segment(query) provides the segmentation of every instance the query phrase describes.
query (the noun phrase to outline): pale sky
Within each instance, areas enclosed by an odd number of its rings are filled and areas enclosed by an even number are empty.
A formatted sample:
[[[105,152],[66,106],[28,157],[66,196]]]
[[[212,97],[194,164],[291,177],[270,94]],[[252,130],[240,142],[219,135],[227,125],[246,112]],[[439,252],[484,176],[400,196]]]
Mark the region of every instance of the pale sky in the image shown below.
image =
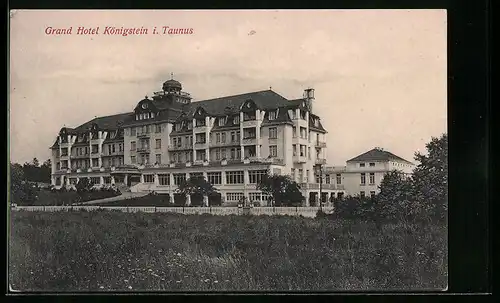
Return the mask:
[[[378,146],[413,162],[414,151],[425,151],[425,144],[434,136],[439,136],[447,130],[447,42],[445,10],[326,10],[176,11],[15,11],[10,20],[10,161],[22,163],[36,157],[42,162],[50,157],[50,148],[62,126],[75,127],[95,117],[132,111],[138,101],[158,90],[171,73],[196,100],[201,100],[272,88],[276,92],[290,99],[302,98],[304,88],[315,88],[313,112],[319,115],[327,132],[328,165],[345,165],[345,161]],[[105,26],[149,28],[149,34],[140,36],[102,35]],[[172,28],[193,28],[192,35],[153,35],[151,29],[156,26],[159,30],[163,25]],[[73,27],[72,35],[55,36],[44,34],[47,26],[55,28]],[[99,35],[75,35],[79,26],[100,28]]]

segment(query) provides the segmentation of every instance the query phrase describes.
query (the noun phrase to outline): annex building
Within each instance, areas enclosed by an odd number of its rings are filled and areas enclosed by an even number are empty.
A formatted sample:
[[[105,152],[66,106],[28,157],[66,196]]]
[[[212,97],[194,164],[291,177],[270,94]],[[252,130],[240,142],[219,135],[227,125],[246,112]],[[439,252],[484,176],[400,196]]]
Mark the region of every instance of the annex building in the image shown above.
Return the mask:
[[[352,196],[373,196],[379,193],[379,187],[383,179],[385,174],[391,171],[396,170],[400,171],[406,175],[410,175],[415,167],[414,163],[406,160],[394,154],[379,147],[377,147],[347,161],[345,166],[339,166],[325,167],[324,172],[325,184],[333,184],[338,187],[342,186],[345,190],[346,194]]]
[[[269,173],[291,175],[299,183],[308,204],[310,199],[319,199],[319,179],[315,172],[317,168],[326,164],[326,132],[320,121],[320,117],[313,113],[314,89],[305,90],[302,99],[288,100],[272,90],[267,90],[194,102],[189,93],[183,91],[181,83],[172,79],[163,83],[162,90],[139,101],[132,112],[95,118],[75,128],[62,127],[52,147],[52,184],[58,188],[75,185],[81,178],[89,178],[97,186],[115,186],[135,192],[153,191],[173,196],[179,184],[191,176],[203,176],[220,191],[225,206],[237,203],[243,196],[254,202],[266,203],[267,198],[255,188],[262,176]],[[344,192],[344,186],[323,182],[322,193],[325,201]]]

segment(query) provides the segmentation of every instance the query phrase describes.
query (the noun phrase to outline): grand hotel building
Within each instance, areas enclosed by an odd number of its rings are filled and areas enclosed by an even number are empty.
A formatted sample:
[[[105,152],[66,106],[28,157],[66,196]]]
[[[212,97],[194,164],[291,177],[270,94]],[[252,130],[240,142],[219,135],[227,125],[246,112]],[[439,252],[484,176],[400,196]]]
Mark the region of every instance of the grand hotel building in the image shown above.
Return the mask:
[[[111,185],[135,192],[152,191],[173,196],[178,185],[191,176],[203,176],[219,190],[226,205],[235,203],[245,196],[252,201],[265,203],[266,197],[255,188],[259,180],[266,173],[289,174],[299,183],[308,204],[310,199],[318,200],[321,178],[315,173],[317,166],[326,164],[326,131],[323,127],[318,116],[313,113],[314,90],[306,89],[302,99],[288,100],[272,90],[268,90],[193,102],[190,94],[183,91],[181,83],[172,79],[163,83],[162,90],[140,101],[132,112],[96,118],[75,128],[62,127],[52,148],[52,184],[57,187],[74,185],[82,178],[90,178],[96,186]],[[344,192],[343,185],[326,183],[321,186],[323,201]]]

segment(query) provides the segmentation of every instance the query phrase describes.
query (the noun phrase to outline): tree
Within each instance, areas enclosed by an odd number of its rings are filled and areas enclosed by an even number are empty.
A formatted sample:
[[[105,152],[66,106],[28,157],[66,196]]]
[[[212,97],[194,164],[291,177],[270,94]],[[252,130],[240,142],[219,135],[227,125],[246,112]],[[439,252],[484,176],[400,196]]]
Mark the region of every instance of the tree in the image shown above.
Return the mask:
[[[80,178],[78,182],[75,186],[78,193],[82,193],[90,191],[94,185],[90,179],[91,178]]]
[[[411,182],[402,171],[394,170],[385,174],[384,177],[379,186],[380,192],[375,199],[375,208],[377,215],[386,219],[394,219],[413,214],[410,208],[412,200],[411,193]]]
[[[419,163],[413,172],[412,181],[412,192],[416,201],[419,203],[419,208],[420,212],[439,219],[445,219],[447,211],[448,195],[448,138],[446,133],[439,138],[433,137],[430,142],[426,144],[427,154],[422,154],[418,151],[415,155],[415,160]]]
[[[192,205],[197,205],[201,206],[203,204],[203,200],[205,196],[213,195],[217,190],[210,182],[206,181],[204,177],[200,176],[195,176],[186,180],[180,184],[177,190],[180,194],[188,195],[192,197]]]
[[[257,185],[257,189],[273,197],[274,204],[277,206],[293,206],[300,205],[304,201],[304,197],[301,192],[298,184],[289,177],[291,176],[283,175],[265,175],[260,181]]]
[[[36,192],[33,188],[29,183],[25,176],[23,168],[20,164],[16,164],[10,163],[10,203],[13,203],[21,205],[30,205],[37,200],[37,196]]]

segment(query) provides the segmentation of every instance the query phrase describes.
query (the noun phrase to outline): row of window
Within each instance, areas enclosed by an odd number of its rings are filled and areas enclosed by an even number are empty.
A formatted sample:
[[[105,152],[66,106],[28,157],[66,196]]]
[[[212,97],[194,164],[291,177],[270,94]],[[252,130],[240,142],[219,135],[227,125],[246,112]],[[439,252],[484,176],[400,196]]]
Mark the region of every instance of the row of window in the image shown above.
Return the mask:
[[[138,145],[142,148],[149,148],[149,142],[151,141],[147,140],[149,139],[139,140],[140,145]],[[161,149],[162,146],[161,139],[155,139],[155,148],[157,149]],[[136,151],[137,149],[137,142],[135,141],[131,141],[131,151]]]
[[[359,166],[362,167],[366,167],[366,163],[360,163]],[[369,163],[370,168],[371,167],[375,167],[375,163],[371,162],[373,163]]]
[[[360,191],[360,197],[364,198],[365,196],[366,198],[366,194],[365,191]],[[370,195],[371,197],[375,197],[376,193],[375,191],[370,191]]]
[[[304,157],[308,156],[308,159],[311,160],[311,148],[306,146],[307,145],[299,145],[299,153],[300,157]],[[293,144],[293,156],[297,156],[297,144]],[[317,159],[321,158],[320,154],[320,150],[316,152],[316,157]]]
[[[296,170],[298,174],[297,178],[299,183],[303,181],[307,183],[308,182],[308,178],[310,171],[306,169],[306,174],[304,177],[303,173],[303,169],[301,169],[295,170],[297,169],[293,168],[291,170],[291,174],[294,179],[295,177]],[[324,179],[323,182],[327,184],[331,184],[333,180],[333,176],[329,175],[331,174],[326,174]],[[336,174],[336,183],[340,185],[341,183],[342,185],[342,178],[341,174]],[[321,183],[321,181],[320,176],[316,175],[316,183]]]
[[[369,173],[369,184],[375,184],[375,174],[373,173]],[[361,185],[365,185],[366,183],[366,175],[365,173],[361,173],[360,175],[361,181]]]
[[[226,184],[244,184],[244,171],[225,171],[226,177]],[[248,171],[249,179],[249,184],[255,184],[260,182],[265,175],[267,175],[267,170],[255,170],[253,171]],[[207,172],[207,181],[214,185],[218,185],[222,184],[222,172]],[[186,173],[173,173],[172,176],[174,181],[174,185],[179,185],[186,180]],[[170,174],[158,174],[159,184],[162,185],[170,185]],[[144,183],[154,183],[154,174],[144,174]],[[197,177],[203,177],[203,173],[199,172],[194,172],[189,175],[190,178]]]
[[[149,134],[153,132],[153,129],[155,133],[161,133],[163,129],[161,124],[155,124],[153,125],[146,125],[135,127],[130,128],[130,136],[133,136],[145,134]]]

